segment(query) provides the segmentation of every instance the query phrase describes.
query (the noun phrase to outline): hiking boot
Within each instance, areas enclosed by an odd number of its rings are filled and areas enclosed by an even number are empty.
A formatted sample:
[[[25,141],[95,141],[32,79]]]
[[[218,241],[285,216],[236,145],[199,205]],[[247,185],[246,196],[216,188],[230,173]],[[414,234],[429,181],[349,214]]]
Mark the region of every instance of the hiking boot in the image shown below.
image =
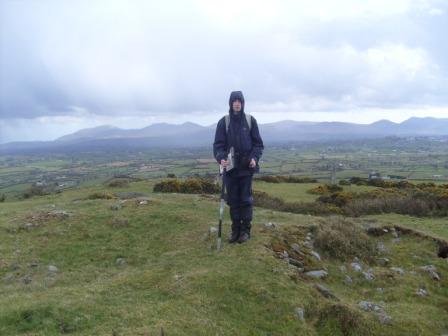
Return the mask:
[[[238,240],[238,243],[243,243],[250,239],[250,233],[251,225],[250,221],[243,221],[242,224],[241,229],[241,233]]]
[[[228,243],[231,244],[232,244],[238,241],[240,234],[240,228],[241,230],[240,223],[238,222],[232,222],[232,227],[231,225],[232,231],[230,237],[229,235]]]

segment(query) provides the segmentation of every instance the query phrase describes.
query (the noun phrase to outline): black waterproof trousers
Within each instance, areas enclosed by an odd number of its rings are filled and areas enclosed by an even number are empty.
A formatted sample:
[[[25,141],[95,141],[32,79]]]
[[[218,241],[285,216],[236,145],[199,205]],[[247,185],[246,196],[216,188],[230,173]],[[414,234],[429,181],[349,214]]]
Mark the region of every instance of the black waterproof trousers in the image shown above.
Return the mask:
[[[253,203],[252,188],[252,181],[253,175],[237,176],[230,174],[226,174],[225,178],[225,182],[227,191],[227,203],[230,208],[230,215],[232,222],[237,223],[241,221],[252,221],[252,214],[253,212],[252,207]]]

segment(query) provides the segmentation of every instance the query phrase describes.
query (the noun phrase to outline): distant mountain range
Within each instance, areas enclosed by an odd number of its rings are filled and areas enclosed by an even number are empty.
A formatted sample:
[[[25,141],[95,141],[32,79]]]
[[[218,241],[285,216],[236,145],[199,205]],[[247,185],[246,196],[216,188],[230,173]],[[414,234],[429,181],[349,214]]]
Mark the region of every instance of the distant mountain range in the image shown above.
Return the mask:
[[[0,145],[0,151],[4,153],[62,150],[110,150],[116,148],[141,148],[211,146],[214,136],[216,125],[204,126],[189,122],[178,125],[161,123],[154,124],[140,129],[122,129],[110,126],[103,126],[80,130],[74,133],[63,136],[53,141],[25,142],[13,142]],[[260,131],[265,144],[292,142],[316,141],[351,140],[379,138],[389,136],[433,136],[448,135],[448,118],[434,118],[430,117],[422,118],[413,117],[398,124],[387,120],[380,120],[371,124],[359,124],[343,122],[301,122],[289,120],[259,125]]]

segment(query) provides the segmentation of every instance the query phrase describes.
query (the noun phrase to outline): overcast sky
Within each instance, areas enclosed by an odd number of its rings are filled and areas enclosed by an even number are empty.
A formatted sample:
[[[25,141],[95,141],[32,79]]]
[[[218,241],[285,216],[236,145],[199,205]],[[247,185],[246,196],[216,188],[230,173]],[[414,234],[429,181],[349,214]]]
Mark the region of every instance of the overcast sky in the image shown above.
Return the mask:
[[[289,119],[295,120],[372,122],[382,118],[400,122],[412,116],[448,117],[448,0],[311,0],[198,1],[104,0],[75,1],[63,0],[0,0],[0,142],[27,140],[49,140],[80,129],[107,124],[127,128],[140,128],[156,122],[180,123],[190,121],[205,125],[213,124],[227,111],[229,91],[242,90],[246,98],[246,111],[254,115],[260,123]]]

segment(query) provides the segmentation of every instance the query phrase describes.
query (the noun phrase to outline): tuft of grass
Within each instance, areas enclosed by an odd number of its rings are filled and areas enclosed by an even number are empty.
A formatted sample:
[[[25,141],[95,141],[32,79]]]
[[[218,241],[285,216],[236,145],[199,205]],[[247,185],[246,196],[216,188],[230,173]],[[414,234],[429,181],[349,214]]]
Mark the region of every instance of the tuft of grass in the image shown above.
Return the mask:
[[[316,229],[315,245],[328,256],[341,260],[348,260],[349,258],[358,257],[362,259],[372,261],[374,256],[376,255],[376,247],[374,243],[366,233],[363,228],[349,220],[338,217],[330,217],[327,219],[322,221]]]

